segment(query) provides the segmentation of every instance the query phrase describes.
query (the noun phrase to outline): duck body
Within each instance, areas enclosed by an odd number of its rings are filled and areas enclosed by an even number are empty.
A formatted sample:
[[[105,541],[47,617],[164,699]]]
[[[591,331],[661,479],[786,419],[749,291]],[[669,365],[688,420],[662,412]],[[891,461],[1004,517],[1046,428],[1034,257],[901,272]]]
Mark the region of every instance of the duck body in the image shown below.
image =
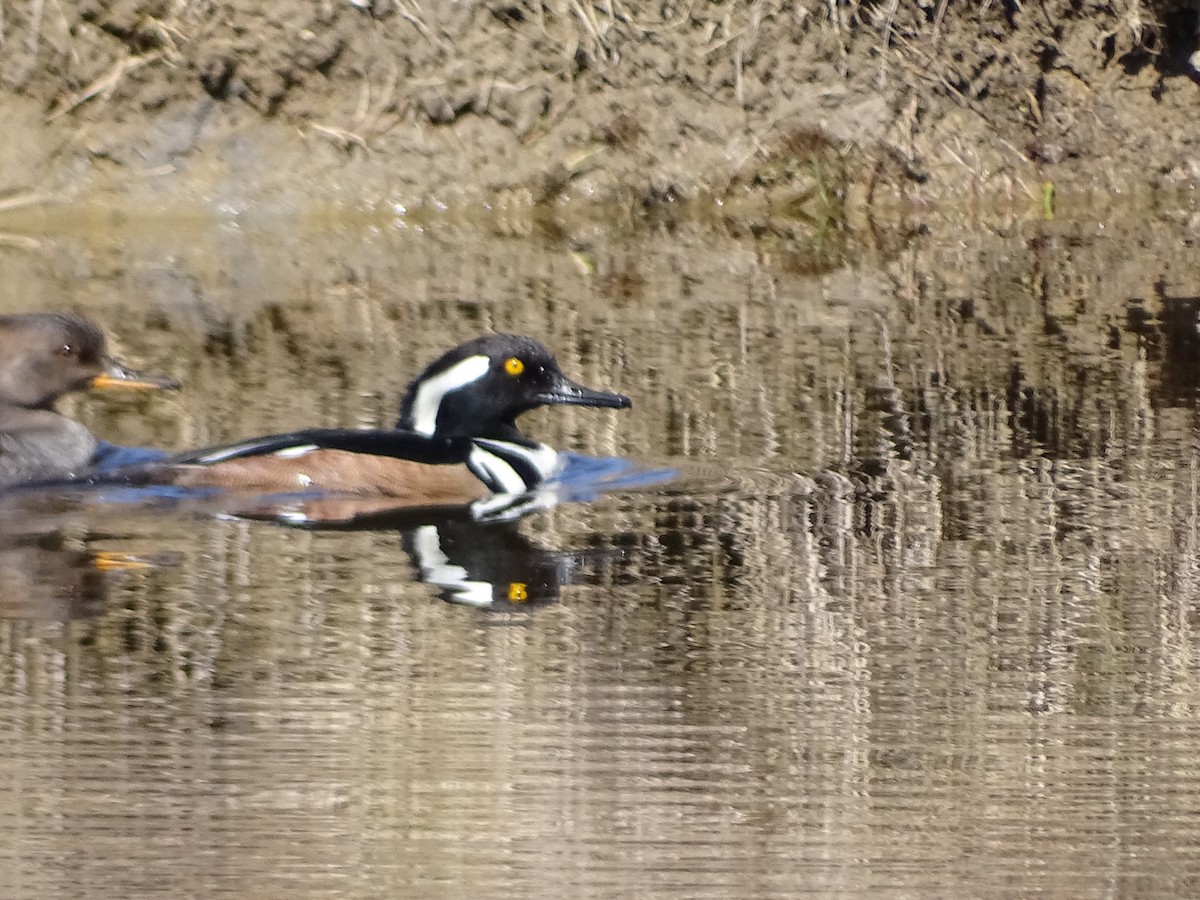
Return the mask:
[[[0,486],[58,478],[71,477],[87,469],[96,453],[98,441],[84,425],[52,410],[30,410],[0,406]]]
[[[173,474],[172,483],[186,487],[218,486],[246,492],[313,492],[452,502],[465,502],[486,496],[486,486],[466,468],[471,448],[469,440],[439,440],[399,430],[310,429],[261,438],[177,457],[167,464]]]
[[[525,494],[556,474],[561,464],[558,452],[521,434],[514,421],[523,412],[543,405],[575,405],[616,408],[629,408],[630,400],[619,394],[582,387],[566,377],[548,350],[531,338],[497,333],[460,344],[430,365],[411,383],[402,402],[400,419],[394,429],[311,429],[266,436],[180,455],[151,471],[151,479],[191,488],[210,487],[260,494],[308,494],[376,499],[381,507],[454,506]]]
[[[101,445],[85,426],[55,411],[54,405],[64,394],[89,387],[169,388],[178,386],[173,381],[138,374],[107,355],[105,334],[95,325],[81,316],[57,313],[0,314],[0,487],[38,481],[70,478],[88,469]]]

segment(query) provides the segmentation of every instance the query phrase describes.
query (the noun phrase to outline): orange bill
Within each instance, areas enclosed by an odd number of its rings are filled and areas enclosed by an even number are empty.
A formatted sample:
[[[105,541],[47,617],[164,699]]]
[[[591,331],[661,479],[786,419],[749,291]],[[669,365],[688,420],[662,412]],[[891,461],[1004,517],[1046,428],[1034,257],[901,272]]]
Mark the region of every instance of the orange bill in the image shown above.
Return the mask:
[[[90,383],[91,387],[97,389],[162,390],[175,390],[180,387],[179,382],[169,377],[149,375],[135,371],[114,360],[108,359],[106,363],[105,371],[93,378]]]
[[[156,568],[153,563],[130,555],[105,551],[93,551],[92,556],[92,566],[101,572],[140,570]]]

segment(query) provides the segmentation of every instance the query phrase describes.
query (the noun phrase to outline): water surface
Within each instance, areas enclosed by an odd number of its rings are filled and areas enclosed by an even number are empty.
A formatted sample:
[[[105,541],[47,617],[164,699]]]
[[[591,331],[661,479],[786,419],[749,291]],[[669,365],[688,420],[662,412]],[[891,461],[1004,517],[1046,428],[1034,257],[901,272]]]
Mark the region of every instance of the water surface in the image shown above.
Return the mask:
[[[55,499],[6,512],[0,536],[0,729],[0,848],[6,897],[519,897],[1188,896],[1200,877],[1197,556],[1200,263],[1180,254],[1177,235],[1148,228],[1140,247],[1064,226],[1020,225],[1007,237],[924,236],[896,253],[867,250],[852,269],[802,265],[803,248],[701,228],[556,234],[227,221],[142,224],[36,236],[36,246],[1,247],[0,294],[11,309],[79,308],[106,325],[127,357],[184,381],[180,396],[126,403],[81,397],[68,407],[108,440],[180,449],[292,427],[390,423],[406,380],[449,345],[490,328],[530,333],[551,346],[572,378],[633,396],[632,411],[544,410],[523,419],[529,432],[564,449],[677,469],[673,482],[537,512],[518,523],[481,526],[453,517],[330,532],[218,517],[201,507]],[[444,575],[457,566],[475,586],[464,596]]]

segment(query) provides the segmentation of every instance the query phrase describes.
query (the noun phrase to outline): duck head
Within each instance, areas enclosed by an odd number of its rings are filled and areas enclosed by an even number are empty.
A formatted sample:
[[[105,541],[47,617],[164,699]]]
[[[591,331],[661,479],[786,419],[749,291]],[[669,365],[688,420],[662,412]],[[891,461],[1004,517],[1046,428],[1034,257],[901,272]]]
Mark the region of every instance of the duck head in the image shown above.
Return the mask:
[[[508,334],[495,334],[481,337],[456,346],[427,367],[410,385],[403,400],[398,428],[434,437],[456,438],[483,437],[509,440],[520,436],[514,421],[522,413],[545,405],[572,405],[624,409],[632,405],[625,395],[588,388],[567,378],[550,352],[532,338]]]

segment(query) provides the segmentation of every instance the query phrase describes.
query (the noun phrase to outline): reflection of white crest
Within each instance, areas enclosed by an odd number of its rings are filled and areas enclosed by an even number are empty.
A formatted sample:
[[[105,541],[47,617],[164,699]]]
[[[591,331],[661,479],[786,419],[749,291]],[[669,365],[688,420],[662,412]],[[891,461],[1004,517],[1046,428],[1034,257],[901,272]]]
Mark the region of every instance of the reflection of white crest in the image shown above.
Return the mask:
[[[447,589],[454,601],[478,607],[491,606],[493,599],[493,586],[490,582],[470,580],[465,568],[451,563],[441,548],[439,531],[436,526],[426,525],[415,529],[413,537],[414,552],[422,578],[426,582]]]

